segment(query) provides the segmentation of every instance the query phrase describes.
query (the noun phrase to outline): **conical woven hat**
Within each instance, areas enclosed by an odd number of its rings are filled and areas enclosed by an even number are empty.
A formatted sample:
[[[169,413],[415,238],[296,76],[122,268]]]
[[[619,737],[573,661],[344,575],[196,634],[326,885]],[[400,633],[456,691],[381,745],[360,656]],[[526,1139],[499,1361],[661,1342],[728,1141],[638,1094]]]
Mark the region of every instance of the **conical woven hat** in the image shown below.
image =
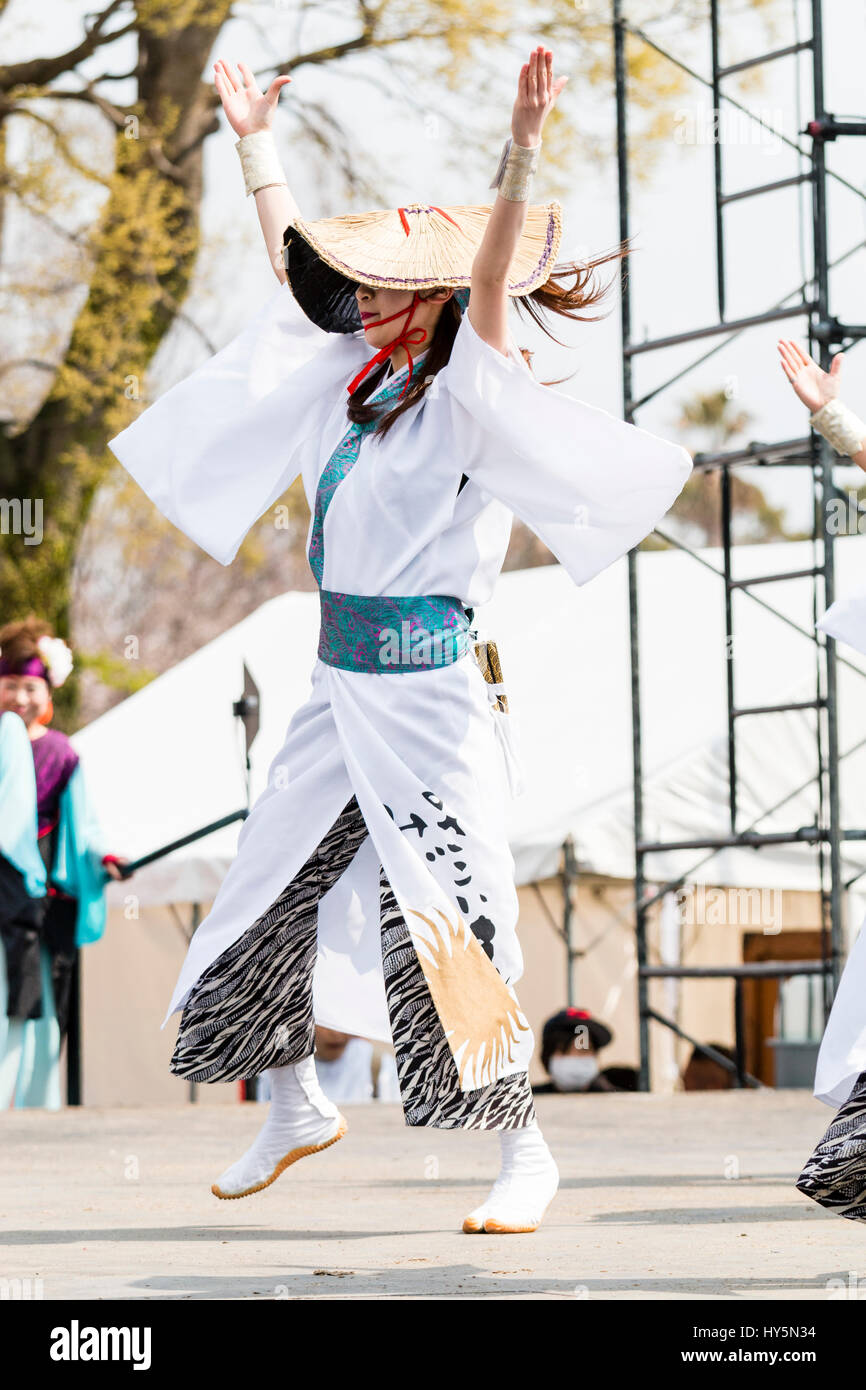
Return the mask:
[[[413,204],[400,208],[308,221],[297,219],[284,233],[284,256],[290,287],[301,308],[315,323],[329,331],[352,332],[362,327],[355,292],[359,282],[378,287],[416,290],[435,286],[468,287],[471,282],[471,269],[492,209],[487,206],[438,207]],[[507,292],[511,296],[527,295],[544,283],[554,268],[561,238],[561,208],[557,202],[529,207],[523,232],[511,264]]]

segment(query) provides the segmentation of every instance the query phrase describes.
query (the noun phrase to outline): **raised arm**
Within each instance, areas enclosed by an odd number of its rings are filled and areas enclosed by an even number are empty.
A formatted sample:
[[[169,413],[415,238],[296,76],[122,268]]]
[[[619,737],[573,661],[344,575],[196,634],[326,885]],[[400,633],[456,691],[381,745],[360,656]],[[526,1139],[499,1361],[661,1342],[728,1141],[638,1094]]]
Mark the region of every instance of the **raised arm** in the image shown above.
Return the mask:
[[[809,408],[812,427],[826,439],[839,455],[847,456],[866,472],[866,424],[839,400],[839,386],[843,355],[838,353],[833,357],[829,372],[825,372],[794,340],[778,340],[777,345],[783,370],[799,399]]]
[[[500,165],[497,196],[482,240],[473,262],[468,310],[469,319],[479,336],[507,357],[508,349],[508,306],[507,285],[509,268],[524,227],[537,155],[544,121],[568,78],[553,79],[553,53],[539,45],[520,71],[517,97],[513,108],[511,145],[504,166]]]
[[[299,214],[299,209],[289,189],[277,155],[272,133],[272,126],[281,88],[292,80],[289,76],[276,76],[266,93],[262,93],[251,70],[245,63],[239,62],[240,77],[236,75],[225,61],[219,59],[214,65],[214,81],[228,121],[239,137],[257,136],[255,140],[247,141],[240,151],[245,172],[249,172],[255,183],[262,179],[268,180],[254,191],[257,211],[271,266],[280,282],[285,284],[286,276],[283,259],[283,236],[285,229]]]

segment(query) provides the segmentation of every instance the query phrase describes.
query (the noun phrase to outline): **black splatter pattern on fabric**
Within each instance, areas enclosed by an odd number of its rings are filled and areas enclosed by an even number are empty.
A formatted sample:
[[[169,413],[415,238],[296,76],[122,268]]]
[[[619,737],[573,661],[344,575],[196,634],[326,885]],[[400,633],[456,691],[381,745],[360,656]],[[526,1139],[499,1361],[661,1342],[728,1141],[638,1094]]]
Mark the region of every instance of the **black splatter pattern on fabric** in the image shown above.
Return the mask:
[[[433,791],[426,789],[422,794],[426,807],[407,811],[403,821],[398,820],[392,808],[386,805],[385,809],[400,830],[407,833],[416,833],[425,847],[425,858],[431,863],[450,857],[455,900],[462,914],[490,960],[494,958],[493,942],[496,928],[494,923],[481,907],[488,901],[488,895],[480,891],[468,864],[465,845],[459,842],[465,833],[456,817],[449,813],[444,803]]]

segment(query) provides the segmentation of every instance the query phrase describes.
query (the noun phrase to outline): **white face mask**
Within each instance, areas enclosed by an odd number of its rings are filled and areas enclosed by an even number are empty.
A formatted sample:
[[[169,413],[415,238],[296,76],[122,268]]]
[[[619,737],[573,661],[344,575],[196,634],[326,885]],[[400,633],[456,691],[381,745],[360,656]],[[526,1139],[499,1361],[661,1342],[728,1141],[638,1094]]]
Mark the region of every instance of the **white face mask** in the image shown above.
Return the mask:
[[[557,1089],[566,1091],[583,1090],[595,1079],[599,1072],[598,1062],[594,1056],[582,1056],[563,1054],[554,1054],[549,1060],[548,1069],[552,1080]]]

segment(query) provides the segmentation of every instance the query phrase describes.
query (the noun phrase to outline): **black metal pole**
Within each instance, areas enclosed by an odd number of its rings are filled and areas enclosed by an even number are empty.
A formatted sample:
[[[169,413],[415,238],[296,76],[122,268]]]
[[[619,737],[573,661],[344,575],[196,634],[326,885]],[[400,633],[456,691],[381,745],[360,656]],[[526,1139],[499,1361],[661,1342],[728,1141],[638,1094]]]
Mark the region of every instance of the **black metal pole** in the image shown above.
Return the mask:
[[[82,1102],[82,1066],[81,987],[81,950],[76,948],[71,974],[66,1049],[67,1106],[80,1106]]]
[[[826,190],[826,168],[824,142],[820,129],[825,119],[823,72],[822,13],[821,0],[812,0],[812,12],[814,120],[819,133],[813,133],[811,144],[814,240],[814,288],[821,367],[829,370],[831,354],[825,327],[829,318],[829,271]],[[839,763],[837,709],[838,695],[835,644],[831,638],[826,639],[826,666],[827,776],[829,825],[831,949],[830,967],[834,995],[841,971],[841,877]],[[835,598],[835,564],[830,504],[833,494],[833,465],[829,446],[822,438],[819,445],[823,488],[822,515],[825,605],[829,606]]]
[[[647,964],[647,913],[643,903],[645,892],[643,857],[639,847],[643,839],[642,761],[640,705],[639,618],[636,555],[632,550],[628,556],[628,583],[632,718],[633,782],[633,810],[635,854],[635,880],[636,951],[639,966]],[[620,241],[626,243],[629,235],[628,171],[626,26],[622,10],[622,0],[613,0],[614,63],[615,68],[619,221]],[[626,257],[620,267],[622,362],[622,387],[625,419],[631,422],[632,370],[629,350],[631,339],[631,323],[629,277]],[[637,981],[640,1064],[638,1086],[641,1091],[650,1090],[649,1028],[648,1017],[648,980],[639,971]]]
[[[714,174],[716,241],[717,287],[718,311],[720,320],[724,321],[726,308],[725,277],[724,225],[723,208],[722,136],[721,132],[722,112],[720,81],[718,7],[718,0],[711,0],[710,11],[712,80]]]
[[[575,962],[576,956],[573,940],[573,927],[574,913],[572,890],[577,874],[577,863],[573,837],[569,834],[563,844],[563,867],[562,874],[563,896],[563,934],[566,947],[566,1004],[572,1007],[576,1002]]]
[[[730,471],[724,464],[721,469],[720,501],[723,545],[723,560],[725,595],[725,654],[728,742],[729,817],[731,834],[737,834],[737,770],[734,708],[735,708],[733,610],[732,543],[732,507]]]
[[[740,1088],[747,1086],[745,1062],[745,1020],[742,979],[736,978],[734,982],[735,990],[735,1039],[737,1084]]]
[[[191,941],[200,922],[201,918],[201,906],[199,902],[194,902],[192,905],[189,940]],[[191,1103],[197,1102],[198,1096],[198,1083],[191,1081],[188,1084],[188,1098]]]
[[[140,868],[165,856],[177,849],[185,846],[207,836],[224,827],[248,816],[249,812],[248,807],[224,816],[217,820],[130,862],[120,867],[123,876],[127,877]]]

